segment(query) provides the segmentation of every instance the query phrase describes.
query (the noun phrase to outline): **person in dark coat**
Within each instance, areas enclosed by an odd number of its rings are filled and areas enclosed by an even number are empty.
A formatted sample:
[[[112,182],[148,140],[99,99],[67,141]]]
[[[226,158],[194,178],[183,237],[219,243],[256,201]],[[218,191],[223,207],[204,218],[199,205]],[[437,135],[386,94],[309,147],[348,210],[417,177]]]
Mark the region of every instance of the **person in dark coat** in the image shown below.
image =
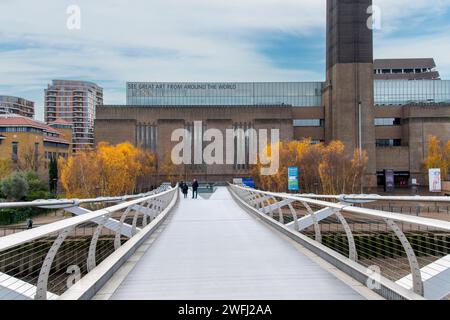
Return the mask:
[[[187,198],[188,190],[188,185],[185,183],[183,183],[182,187],[182,191],[184,195],[184,198]]]
[[[194,198],[197,199],[197,194],[198,194],[197,192],[199,184],[198,183],[196,179],[194,179],[192,185],[193,194],[192,196],[193,200]]]
[[[28,218],[27,223],[27,229],[32,229],[33,227],[33,222],[31,218]]]

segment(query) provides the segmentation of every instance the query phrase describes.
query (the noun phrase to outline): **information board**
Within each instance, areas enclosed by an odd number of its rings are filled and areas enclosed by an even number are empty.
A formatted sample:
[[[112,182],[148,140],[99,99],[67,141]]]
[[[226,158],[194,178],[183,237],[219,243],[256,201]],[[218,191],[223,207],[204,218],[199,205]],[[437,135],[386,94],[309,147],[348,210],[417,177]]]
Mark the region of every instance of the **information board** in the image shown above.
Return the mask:
[[[298,167],[289,167],[288,170],[288,190],[291,191],[299,191],[298,174]]]

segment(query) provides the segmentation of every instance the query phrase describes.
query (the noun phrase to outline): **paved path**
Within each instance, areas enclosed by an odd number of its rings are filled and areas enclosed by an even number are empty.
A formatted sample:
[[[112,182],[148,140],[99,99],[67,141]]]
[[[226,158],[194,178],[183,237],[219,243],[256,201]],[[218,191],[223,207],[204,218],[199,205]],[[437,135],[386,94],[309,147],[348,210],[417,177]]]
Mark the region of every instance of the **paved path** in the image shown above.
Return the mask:
[[[295,247],[276,232],[247,213],[236,204],[225,187],[221,187],[208,199],[181,199],[168,225],[116,290],[110,299],[228,299],[364,299],[361,295],[299,251]]]

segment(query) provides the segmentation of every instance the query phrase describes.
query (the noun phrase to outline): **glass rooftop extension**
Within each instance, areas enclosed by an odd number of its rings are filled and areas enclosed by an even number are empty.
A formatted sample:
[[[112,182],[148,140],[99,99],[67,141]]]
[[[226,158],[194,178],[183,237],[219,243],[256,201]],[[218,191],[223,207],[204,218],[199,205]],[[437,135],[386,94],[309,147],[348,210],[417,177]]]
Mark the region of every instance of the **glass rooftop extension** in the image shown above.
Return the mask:
[[[325,83],[319,82],[229,82],[220,83],[216,82],[127,82],[127,105],[142,106],[236,106],[245,105],[260,106],[291,105],[295,107],[323,107],[321,93]],[[374,80],[374,93],[375,105],[403,105],[411,103],[450,103],[450,81],[444,80]]]
[[[374,80],[374,93],[375,105],[403,105],[411,103],[450,103],[450,81],[446,80]]]
[[[256,105],[261,106],[286,105],[291,105],[295,107],[308,107],[321,106],[321,94],[323,82],[272,82],[268,83],[256,82],[252,83],[232,82],[221,83],[213,82],[161,82],[147,82],[143,83],[131,82],[127,82],[127,105],[170,106],[213,106],[217,105],[222,106]]]

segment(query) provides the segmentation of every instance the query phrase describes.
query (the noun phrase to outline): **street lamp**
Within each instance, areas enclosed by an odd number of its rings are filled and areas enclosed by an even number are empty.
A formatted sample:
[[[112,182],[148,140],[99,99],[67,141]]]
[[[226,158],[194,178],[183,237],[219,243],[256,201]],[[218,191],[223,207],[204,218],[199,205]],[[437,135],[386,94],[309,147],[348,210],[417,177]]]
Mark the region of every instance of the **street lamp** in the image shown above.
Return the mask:
[[[359,153],[359,157],[360,165],[362,162],[362,103],[363,102],[359,101],[358,106],[358,139]],[[360,186],[360,193],[363,194],[363,174],[361,175]]]
[[[52,181],[53,186],[52,188],[52,192],[56,194],[57,194],[57,178],[53,178]]]

